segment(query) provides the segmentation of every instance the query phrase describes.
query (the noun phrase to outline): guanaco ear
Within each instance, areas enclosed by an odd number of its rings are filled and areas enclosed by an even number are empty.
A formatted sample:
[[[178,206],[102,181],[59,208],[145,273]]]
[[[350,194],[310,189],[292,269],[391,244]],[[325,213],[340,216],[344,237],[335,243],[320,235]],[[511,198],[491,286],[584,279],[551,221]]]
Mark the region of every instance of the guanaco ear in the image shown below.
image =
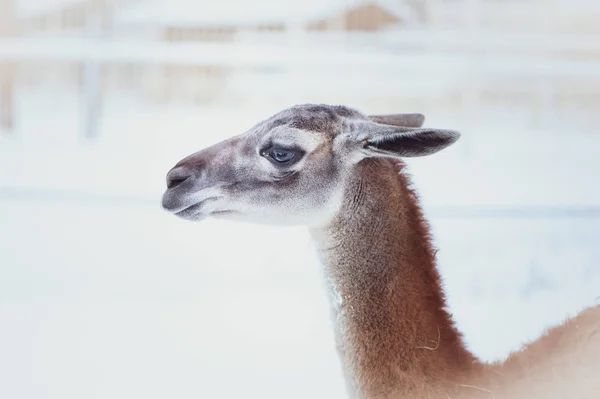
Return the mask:
[[[381,124],[397,126],[410,127],[418,128],[422,126],[425,120],[425,115],[418,113],[405,113],[401,114],[379,115],[373,115],[369,116],[369,119],[374,122]]]
[[[456,142],[460,138],[460,133],[452,130],[444,130],[429,128],[394,127],[382,125],[378,125],[375,129],[371,128],[368,136],[363,142],[363,150],[370,156],[416,157],[429,155],[437,152]]]

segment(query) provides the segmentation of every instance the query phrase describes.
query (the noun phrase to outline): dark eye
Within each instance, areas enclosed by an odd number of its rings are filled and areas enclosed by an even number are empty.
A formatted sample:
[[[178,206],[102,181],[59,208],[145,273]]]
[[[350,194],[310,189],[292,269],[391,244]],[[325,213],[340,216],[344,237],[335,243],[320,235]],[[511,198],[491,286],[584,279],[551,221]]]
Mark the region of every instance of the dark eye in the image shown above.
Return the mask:
[[[289,162],[293,159],[295,155],[293,152],[289,151],[282,150],[276,149],[274,149],[269,152],[269,156],[275,161],[281,163],[285,163]]]
[[[298,159],[301,155],[298,151],[278,148],[272,148],[262,153],[262,154],[275,163],[284,165],[285,164],[289,164]]]

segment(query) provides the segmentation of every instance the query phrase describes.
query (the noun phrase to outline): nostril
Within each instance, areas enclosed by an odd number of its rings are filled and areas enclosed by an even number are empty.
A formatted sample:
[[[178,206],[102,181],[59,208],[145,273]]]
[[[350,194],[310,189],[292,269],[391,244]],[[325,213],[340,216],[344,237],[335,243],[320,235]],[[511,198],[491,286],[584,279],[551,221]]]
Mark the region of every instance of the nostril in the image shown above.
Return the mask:
[[[190,172],[180,168],[178,168],[170,171],[167,176],[167,189],[171,189],[176,187],[180,185],[189,179],[193,175]]]
[[[167,188],[170,189],[175,187],[186,181],[189,178],[173,178],[167,180]]]

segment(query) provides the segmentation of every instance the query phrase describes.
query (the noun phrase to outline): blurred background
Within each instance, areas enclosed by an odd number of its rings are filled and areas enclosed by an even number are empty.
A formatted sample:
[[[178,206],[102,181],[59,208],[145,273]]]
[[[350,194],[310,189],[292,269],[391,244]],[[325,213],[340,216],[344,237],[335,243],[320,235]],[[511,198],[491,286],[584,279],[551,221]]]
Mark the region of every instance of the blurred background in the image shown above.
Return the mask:
[[[551,325],[600,300],[600,133],[600,4],[593,0],[218,0],[0,0],[0,397],[8,399],[143,398],[344,398],[345,390],[335,350],[327,300],[308,234],[303,228],[274,228],[209,220],[196,224],[179,220],[159,208],[167,170],[185,155],[245,130],[283,108],[299,103],[336,103],[355,107],[366,113],[423,112],[429,126],[462,130],[460,143],[437,155],[408,162],[433,228],[450,307],[472,351],[486,361],[500,360]]]

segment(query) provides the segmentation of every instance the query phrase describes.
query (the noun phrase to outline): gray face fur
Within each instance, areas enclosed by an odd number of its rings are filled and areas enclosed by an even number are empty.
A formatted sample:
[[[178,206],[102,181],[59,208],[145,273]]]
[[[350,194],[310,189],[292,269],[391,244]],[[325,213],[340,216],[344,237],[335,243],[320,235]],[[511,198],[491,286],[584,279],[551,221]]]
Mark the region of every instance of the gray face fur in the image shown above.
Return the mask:
[[[289,108],[256,125],[243,135],[237,136],[195,153],[181,160],[167,175],[167,190],[163,197],[163,208],[187,220],[200,220],[208,216],[223,217],[262,223],[317,226],[326,224],[335,216],[346,193],[345,182],[356,164],[365,158],[377,156],[405,157],[427,155],[438,151],[458,140],[459,134],[453,131],[419,128],[425,118],[419,114],[379,115],[370,117],[348,107],[306,104]]]

